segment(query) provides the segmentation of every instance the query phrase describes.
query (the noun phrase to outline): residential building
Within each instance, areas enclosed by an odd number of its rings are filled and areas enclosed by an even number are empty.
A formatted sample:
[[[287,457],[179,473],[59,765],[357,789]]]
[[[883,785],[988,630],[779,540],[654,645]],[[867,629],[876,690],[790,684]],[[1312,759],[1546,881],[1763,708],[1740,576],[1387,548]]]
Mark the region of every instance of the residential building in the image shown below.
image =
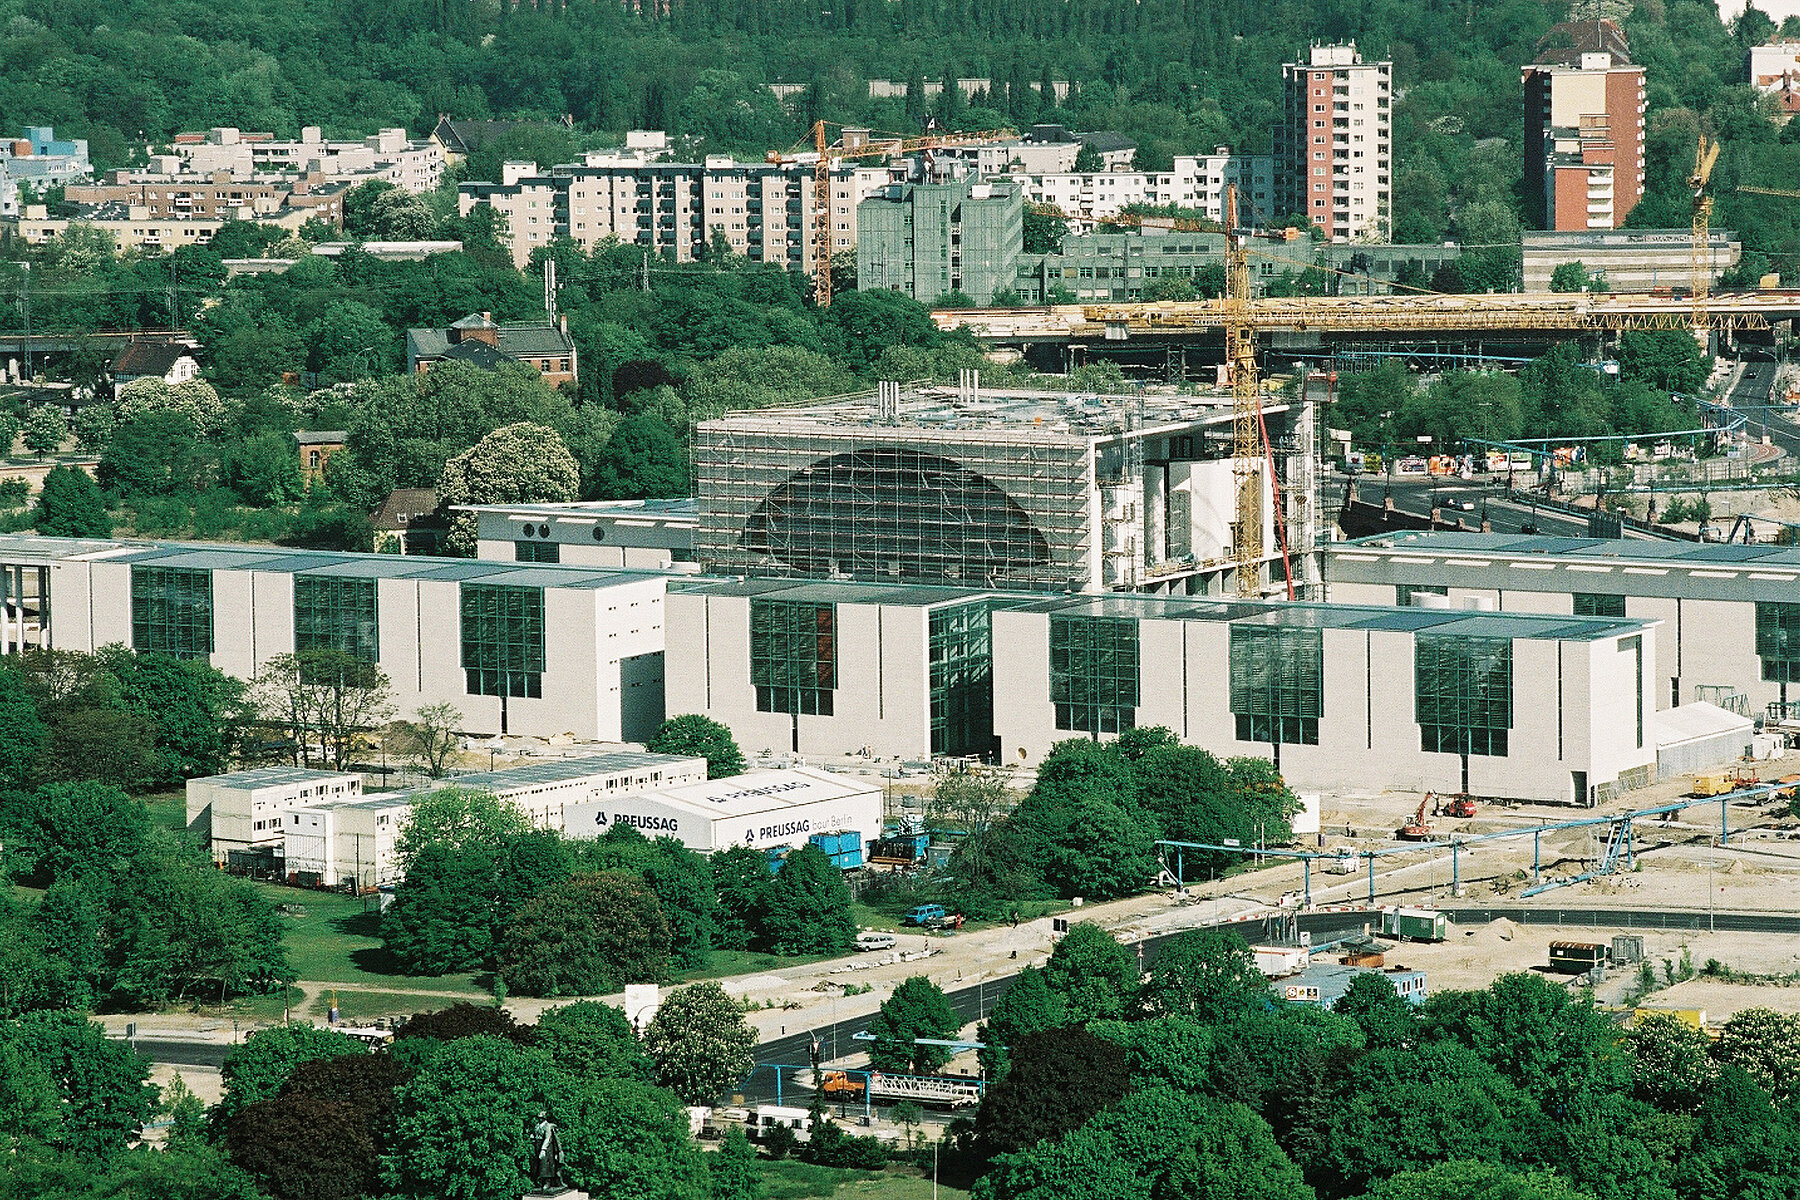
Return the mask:
[[[1269,757],[1297,790],[1437,790],[1566,803],[1649,782],[1655,776],[1656,748],[1644,717],[1655,709],[1646,665],[1656,659],[1657,621],[1147,595],[1090,596],[1001,593],[958,586],[753,579],[671,581],[667,601],[667,699],[671,711],[703,711],[731,727],[740,744],[788,748],[803,754],[978,755],[1031,766],[1068,737],[1111,738],[1132,727],[1158,725],[1219,755]]]
[[[414,329],[407,330],[407,364],[409,373],[424,373],[440,362],[464,362],[489,370],[504,362],[522,363],[535,369],[552,388],[576,380],[578,373],[577,348],[568,332],[566,315],[556,322],[495,323],[490,312],[468,314],[444,330]]]
[[[88,156],[88,142],[83,139],[56,139],[52,127],[25,127],[22,137],[0,142],[0,167],[10,180],[26,182],[39,190],[85,178],[93,172]]]
[[[447,530],[447,523],[439,512],[438,498],[435,488],[397,488],[390,493],[371,518],[374,537],[374,550],[379,553],[424,556],[436,555]]]
[[[1659,229],[1555,231],[1527,231],[1522,234],[1523,289],[1528,292],[1548,292],[1554,270],[1565,263],[1578,262],[1592,275],[1599,275],[1610,292],[1648,292],[1656,289],[1689,288],[1693,277],[1693,239],[1691,229]],[[1743,247],[1732,230],[1710,229],[1706,259],[1711,284],[1716,284],[1723,273],[1739,263]]]
[[[946,292],[961,291],[979,305],[988,304],[996,291],[1013,286],[1022,245],[1024,205],[1019,187],[1007,182],[983,182],[970,178],[945,184],[896,183],[876,191],[858,205],[858,287],[862,290],[895,290],[927,304]]]
[[[111,363],[108,373],[115,393],[128,384],[143,379],[155,379],[172,386],[198,379],[200,372],[193,343],[164,340],[133,339],[118,351]]]
[[[292,434],[297,446],[299,471],[308,487],[323,479],[326,467],[331,457],[344,449],[349,434],[342,430],[322,431],[300,430]]]
[[[433,140],[410,140],[404,128],[390,127],[362,139],[327,140],[318,126],[303,127],[298,140],[276,139],[272,134],[243,131],[233,127],[216,127],[207,131],[176,134],[172,154],[152,156],[152,169],[160,175],[186,174],[211,178],[222,172],[239,179],[270,175],[313,175],[361,182],[382,181],[416,194],[436,189],[446,162],[443,148]]]
[[[186,785],[186,824],[189,832],[208,842],[215,864],[248,867],[243,855],[278,857],[289,812],[324,802],[351,802],[362,799],[362,776],[356,773],[282,766],[251,769],[189,780]]]
[[[457,506],[457,511],[472,512],[477,518],[477,558],[495,561],[558,562],[573,565],[661,570],[673,573],[697,572],[693,538],[698,524],[698,503],[690,498],[660,500],[625,500]]]
[[[1226,188],[1237,188],[1240,222],[1261,226],[1277,218],[1276,162],[1271,156],[1234,154],[1228,147],[1217,147],[1212,154],[1175,156],[1169,173],[1122,171],[1090,172],[1040,172],[1009,167],[1004,173],[1023,188],[1027,203],[1053,205],[1076,226],[1115,218],[1130,206],[1174,207],[1197,211],[1209,220],[1224,222]]]
[[[1765,95],[1774,97],[1784,122],[1800,110],[1800,39],[1778,37],[1769,43],[1751,48],[1748,66],[1748,74],[1750,85]]]
[[[1656,709],[1705,700],[1751,715],[1800,711],[1783,707],[1800,701],[1800,549],[1769,544],[1729,545],[1639,540],[1605,540],[1500,534],[1420,533],[1391,535],[1335,544],[1326,550],[1326,577],[1331,600],[1355,603],[1392,603],[1402,599],[1490,608],[1499,613],[1547,613],[1584,617],[1611,614],[1630,619],[1661,622],[1655,650],[1643,666]]]
[[[1207,593],[1235,589],[1235,559],[1230,550],[1240,489],[1231,454],[1232,403],[1229,395],[1103,396],[984,389],[972,370],[958,389],[886,385],[877,393],[806,406],[740,412],[700,423],[692,439],[699,518],[695,552],[707,572],[1088,591],[1139,590]],[[1259,572],[1280,561],[1270,483],[1261,461],[1250,467],[1263,528]],[[1271,396],[1262,408],[1275,442],[1291,430],[1289,406]],[[1306,563],[1308,534],[1290,529],[1295,562]]]
[[[439,147],[447,162],[458,165],[472,153],[507,135],[522,131],[551,131],[566,134],[572,127],[572,118],[566,117],[558,122],[526,120],[454,120],[441,113],[429,139]]]
[[[1280,215],[1304,215],[1331,240],[1383,240],[1391,227],[1392,165],[1391,127],[1393,92],[1391,61],[1365,62],[1354,43],[1343,45],[1312,45],[1305,60],[1283,64],[1283,117],[1273,131]]]
[[[809,272],[813,265],[814,166],[811,162],[747,163],[716,155],[697,163],[668,162],[630,152],[603,151],[587,154],[582,162],[541,169],[534,163],[505,163],[500,183],[474,182],[459,187],[459,210],[464,216],[481,206],[503,214],[515,265],[525,268],[534,249],[566,236],[588,250],[609,239],[646,248],[659,258],[684,263],[701,257],[717,234],[748,260]],[[860,165],[846,159],[830,169],[832,251],[854,248],[857,241],[857,204],[894,175],[886,165]]]
[[[72,224],[106,232],[120,251],[140,250],[166,254],[181,246],[205,245],[230,220],[252,221],[296,233],[315,214],[307,208],[289,207],[265,214],[249,206],[219,217],[154,217],[145,206],[114,203],[83,206],[65,215],[51,217],[45,205],[25,205],[22,216],[6,223],[6,234],[32,246],[45,246],[64,234]]]
[[[316,647],[339,649],[379,666],[389,678],[396,710],[408,713],[428,704],[450,703],[464,713],[463,731],[640,743],[662,722],[662,616],[665,576],[653,572],[216,545],[47,538],[0,536],[0,577],[20,602],[1,610],[0,643],[89,652],[113,643],[205,661],[232,677],[248,681],[275,656]]]
[[[329,179],[317,170],[300,176],[260,175],[235,176],[224,169],[207,174],[171,174],[126,170],[109,171],[100,182],[67,185],[65,201],[85,205],[123,205],[142,210],[151,218],[199,218],[232,219],[246,209],[262,217],[296,209],[341,229],[343,218],[343,198],[352,183],[341,179]]]
[[[1645,68],[1631,62],[1623,29],[1603,18],[1555,25],[1540,42],[1538,56],[1521,70],[1524,99],[1524,186],[1537,223],[1548,229],[1575,231],[1618,228],[1644,195]]]

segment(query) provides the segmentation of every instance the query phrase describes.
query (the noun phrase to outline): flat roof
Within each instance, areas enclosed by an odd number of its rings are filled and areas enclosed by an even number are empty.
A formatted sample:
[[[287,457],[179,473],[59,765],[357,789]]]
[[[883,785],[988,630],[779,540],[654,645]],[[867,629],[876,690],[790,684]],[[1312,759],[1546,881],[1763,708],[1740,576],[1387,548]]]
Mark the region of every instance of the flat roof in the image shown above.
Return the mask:
[[[629,520],[664,523],[698,523],[699,504],[696,498],[646,500],[618,500],[476,505],[453,505],[452,510],[519,518],[524,517],[554,519],[567,518]]]
[[[431,581],[478,581],[530,587],[596,589],[663,577],[668,573],[655,570],[449,558],[409,555],[338,552],[229,544],[54,538],[25,534],[0,535],[0,562],[33,562],[85,559],[191,569],[264,571],[346,577],[407,579]]]
[[[632,771],[650,767],[667,767],[698,764],[704,767],[705,758],[629,751],[619,751],[590,755],[565,757],[492,770],[446,777],[432,784],[392,794],[414,796],[451,788],[484,791],[508,791],[532,785],[555,783]]]
[[[1024,612],[1133,620],[1177,620],[1251,623],[1270,626],[1449,634],[1522,640],[1588,641],[1635,633],[1660,622],[1634,618],[1577,617],[1450,608],[1427,608],[1107,593],[1053,595],[902,584],[757,580],[672,580],[669,592],[774,599],[796,602],[920,607],[986,601],[996,608]]]
[[[777,770],[752,771],[737,776],[639,793],[635,800],[652,800],[693,811],[711,819],[735,819],[803,804],[878,792],[879,785],[860,778],[809,768],[793,768]]]
[[[1327,553],[1336,555],[1372,551],[1449,554],[1538,555],[1557,561],[1602,561],[1610,563],[1729,565],[1769,567],[1800,571],[1800,547],[1758,543],[1748,545],[1641,539],[1610,539],[1459,532],[1430,533],[1422,531],[1378,535],[1328,546]]]
[[[840,436],[893,437],[898,431],[966,440],[993,433],[1021,434],[1044,440],[1101,439],[1120,437],[1132,432],[1147,436],[1194,426],[1226,425],[1234,418],[1231,394],[1220,389],[1201,395],[1160,391],[1124,394],[1057,392],[1040,389],[981,388],[968,395],[951,385],[902,387],[897,407],[885,412],[877,393],[860,393],[815,403],[732,412],[701,423],[701,429],[827,433]],[[1271,397],[1264,404],[1265,413],[1285,412],[1286,405]]]
[[[284,766],[273,766],[232,772],[189,780],[231,790],[257,790],[270,787],[324,781],[361,778],[359,773]]]

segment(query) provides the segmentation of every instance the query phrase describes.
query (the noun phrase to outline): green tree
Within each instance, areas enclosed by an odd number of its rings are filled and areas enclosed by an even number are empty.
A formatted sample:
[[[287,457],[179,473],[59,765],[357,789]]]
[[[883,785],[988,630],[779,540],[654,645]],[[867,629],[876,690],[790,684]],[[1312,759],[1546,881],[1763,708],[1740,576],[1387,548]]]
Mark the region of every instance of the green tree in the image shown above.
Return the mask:
[[[925,306],[896,291],[853,291],[835,298],[821,319],[821,331],[834,356],[859,373],[866,371],[889,346],[932,346],[942,338]]]
[[[40,404],[31,410],[26,420],[24,428],[24,439],[26,447],[38,456],[40,462],[45,455],[58,452],[69,435],[68,423],[60,408],[52,404]]]
[[[451,511],[459,505],[554,502],[575,500],[580,490],[580,467],[553,428],[522,421],[493,430],[471,448],[446,462],[437,486],[440,505],[451,519],[444,543],[447,551],[468,558],[475,553],[476,525],[474,514]]]
[[[1425,1170],[1403,1172],[1381,1181],[1362,1200],[1459,1200],[1477,1196],[1487,1200],[1592,1200],[1589,1195],[1552,1174],[1544,1172],[1518,1172],[1490,1163],[1461,1160],[1437,1164]]]
[[[975,1118],[975,1138],[986,1156],[1023,1150],[1040,1142],[1051,1142],[1077,1129],[1097,1113],[1122,1099],[1131,1084],[1125,1048],[1078,1027],[1042,1030],[1017,1037],[1007,1047],[1010,1068],[1004,1078],[987,1089]]]
[[[99,487],[88,473],[80,467],[58,466],[47,472],[32,512],[33,527],[44,536],[75,537],[108,537],[112,531],[112,522]]]
[[[1332,1012],[1355,1022],[1362,1031],[1370,1048],[1391,1048],[1410,1044],[1417,1034],[1415,1007],[1399,996],[1390,980],[1381,974],[1364,972],[1355,976],[1332,1008]]]
[[[150,731],[159,766],[157,781],[170,783],[224,771],[228,755],[238,746],[246,715],[243,705],[246,690],[242,682],[200,660],[186,660],[155,652],[134,652],[116,644],[101,648],[95,658],[118,682],[121,706],[146,724]]]
[[[335,1099],[310,1094],[285,1094],[244,1106],[228,1119],[224,1142],[233,1163],[251,1174],[275,1200],[348,1200],[374,1193],[378,1184],[378,1160],[373,1131],[357,1107]]]
[[[662,420],[653,416],[641,415],[626,418],[619,423],[608,440],[591,482],[583,491],[590,498],[613,499],[639,499],[681,497],[689,494],[688,455],[680,439]]]
[[[411,720],[396,723],[402,727],[403,743],[416,758],[429,777],[436,779],[444,775],[450,758],[457,746],[458,732],[465,715],[450,702],[438,702],[422,706],[416,710]]]
[[[1573,261],[1560,264],[1553,270],[1549,284],[1550,292],[1557,293],[1604,292],[1608,290],[1602,277],[1589,273],[1581,261]]]
[[[1455,263],[1464,290],[1475,293],[1516,291],[1519,285],[1521,256],[1520,245],[1521,227],[1517,215],[1505,200],[1479,200],[1464,207],[1456,219],[1456,233],[1465,250]]]
[[[143,803],[108,785],[76,783],[48,785],[31,794],[12,792],[0,796],[0,819],[8,869],[17,879],[45,884],[85,871],[102,871],[137,857],[145,845],[149,821]]]
[[[278,432],[267,432],[233,442],[225,447],[222,457],[222,472],[225,481],[246,504],[266,507],[287,503],[303,496],[306,488],[300,473],[296,444],[291,436]]]
[[[752,847],[735,846],[710,856],[716,900],[716,942],[721,949],[743,950],[760,940],[768,892],[772,882],[767,856],[763,851]]]
[[[1166,942],[1159,950],[1138,1002],[1149,1015],[1183,1016],[1205,1023],[1224,1023],[1268,1007],[1271,999],[1267,983],[1243,939],[1234,931],[1209,929],[1182,933]]]
[[[537,1021],[535,1043],[549,1054],[554,1067],[571,1078],[599,1079],[612,1078],[649,1082],[653,1075],[652,1063],[622,1010],[596,1001],[584,1000],[545,1010]]]
[[[402,877],[410,873],[412,860],[428,845],[440,844],[460,849],[480,849],[497,859],[508,840],[530,832],[533,827],[529,815],[489,793],[454,787],[443,787],[417,799],[407,819],[395,836],[394,854],[396,869]]]
[[[877,1037],[870,1050],[870,1061],[877,1070],[918,1074],[932,1074],[951,1058],[949,1047],[920,1044],[917,1039],[947,1040],[954,1037],[963,1025],[944,993],[923,974],[910,977],[897,986],[872,1020],[869,1029]]]
[[[1024,254],[1036,255],[1060,253],[1063,241],[1068,235],[1068,223],[1060,209],[1050,204],[1029,204],[1025,206],[1023,246]]]
[[[338,1031],[299,1022],[251,1031],[240,1046],[233,1048],[222,1067],[223,1089],[217,1113],[226,1120],[250,1105],[275,1098],[302,1063],[330,1059],[361,1052],[361,1045]]]
[[[1095,794],[1060,797],[1045,794],[1041,785],[1018,811],[1013,820],[1026,823],[1042,841],[1042,866],[1045,883],[1062,897],[1107,900],[1130,894],[1146,886],[1159,870],[1152,846],[1160,831],[1152,818],[1133,811],[1124,804]]]
[[[644,1045],[654,1064],[657,1081],[689,1104],[709,1104],[744,1079],[754,1066],[755,1032],[746,1024],[741,1007],[715,982],[702,982],[669,993],[644,1032]]]
[[[640,879],[621,872],[584,874],[544,889],[518,909],[499,940],[499,974],[510,989],[528,995],[548,996],[613,992],[628,983],[659,982],[666,975],[669,956],[669,927],[655,894]]]
[[[1740,1067],[1779,1102],[1784,1101],[1800,1087],[1800,1017],[1758,1007],[1740,1010],[1724,1023],[1712,1048],[1713,1058],[1722,1066]]]
[[[461,1197],[467,1200],[515,1200],[530,1188],[528,1131],[553,1080],[546,1055],[499,1038],[476,1036],[458,1040],[455,1052],[435,1055],[414,1078],[397,1089],[398,1106],[390,1155],[384,1160],[383,1183],[404,1195]]]
[[[1062,994],[1051,987],[1042,968],[1029,965],[1023,969],[980,1027],[978,1039],[985,1045],[977,1052],[980,1064],[990,1079],[1002,1079],[1008,1070],[1010,1058],[1007,1048],[1026,1036],[1066,1027],[1070,1024],[1068,1005]]]
[[[124,1148],[139,1135],[156,1102],[157,1090],[148,1082],[149,1064],[128,1044],[108,1039],[98,1024],[71,1010],[31,1013],[0,1026],[0,1042],[11,1046],[20,1060],[36,1065],[31,1075],[39,1087],[47,1077],[54,1089],[59,1116],[51,1146],[88,1158],[103,1158]]]
[[[193,492],[208,486],[212,476],[211,462],[191,415],[177,411],[154,411],[121,418],[102,451],[96,473],[101,487],[118,496],[135,498]]]
[[[1100,1019],[1114,1019],[1124,1015],[1138,993],[1140,972],[1136,953],[1093,922],[1078,922],[1071,926],[1042,968],[1045,985],[1062,999],[1066,1020],[1071,1024]]]
[[[1718,1067],[1709,1054],[1712,1042],[1705,1032],[1670,1013],[1639,1013],[1626,1035],[1624,1045],[1632,1065],[1635,1094],[1641,1099],[1666,1111],[1692,1111],[1699,1107],[1717,1074]]]
[[[745,768],[745,760],[728,727],[702,714],[688,714],[667,718],[645,746],[652,753],[706,758],[708,766],[708,779],[718,779],[741,774]]]
[[[1690,334],[1682,330],[1631,330],[1621,335],[1619,353],[1621,382],[1640,380],[1666,392],[1695,393],[1704,386],[1711,363]]]
[[[713,1200],[763,1200],[764,1186],[756,1152],[740,1127],[728,1126],[717,1153],[710,1158]]]
[[[841,871],[819,847],[809,844],[789,852],[765,894],[762,926],[769,948],[780,954],[821,954],[840,953],[851,949],[857,930],[851,911],[851,897]]]
[[[392,688],[386,673],[377,665],[337,649],[308,649],[274,656],[264,663],[248,687],[248,699],[265,722],[288,731],[302,765],[310,765],[315,753],[334,770],[345,771],[357,746],[358,736],[383,726],[393,717]]]
[[[613,1078],[579,1078],[557,1088],[550,1106],[564,1154],[564,1168],[571,1183],[596,1197],[637,1196],[685,1200],[711,1200],[708,1166],[688,1133],[688,1117],[679,1099],[668,1091],[633,1080]]]
[[[497,873],[495,853],[479,845],[461,846],[443,842],[429,842],[411,853],[409,864],[389,906],[383,914],[381,929],[385,947],[411,973],[430,975],[473,969],[485,963],[491,950],[495,907],[492,893]]]
[[[0,787],[11,789],[23,786],[49,736],[49,731],[38,714],[37,705],[26,691],[18,674],[10,670],[0,670]],[[0,825],[5,821],[6,801],[0,796]]]

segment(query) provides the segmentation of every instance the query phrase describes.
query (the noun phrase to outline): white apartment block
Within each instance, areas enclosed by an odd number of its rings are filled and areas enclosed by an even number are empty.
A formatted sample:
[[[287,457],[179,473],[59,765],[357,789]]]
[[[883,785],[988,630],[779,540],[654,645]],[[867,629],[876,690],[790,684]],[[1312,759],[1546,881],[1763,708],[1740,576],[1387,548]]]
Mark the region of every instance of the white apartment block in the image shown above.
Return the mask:
[[[318,126],[307,126],[297,141],[277,140],[266,134],[246,133],[234,127],[216,127],[203,134],[178,134],[173,154],[152,156],[152,169],[161,174],[189,173],[205,176],[224,170],[238,178],[267,173],[303,173],[315,170],[329,177],[357,176],[359,181],[382,180],[413,193],[433,191],[440,182],[445,162],[441,147],[433,141],[411,141],[402,127],[386,128],[364,139],[327,141]]]
[[[1232,154],[1228,147],[1219,147],[1212,154],[1174,157],[1172,173],[1120,172],[1049,173],[1009,172],[1006,176],[1022,186],[1028,203],[1054,205],[1071,221],[1090,222],[1114,218],[1130,205],[1171,205],[1202,210],[1210,220],[1224,221],[1226,186],[1238,187],[1240,220],[1260,225],[1276,217],[1275,160],[1269,156]]]
[[[505,163],[501,183],[468,183],[459,188],[459,212],[465,215],[484,204],[504,214],[514,263],[523,269],[535,248],[567,236],[588,250],[607,239],[648,247],[679,262],[693,261],[720,230],[735,252],[752,260],[809,272],[813,267],[812,229],[814,170],[812,163],[745,163],[720,155],[696,164],[653,161],[635,153],[590,152],[581,164],[565,164],[542,170],[534,163]],[[893,178],[889,167],[837,164],[831,170],[831,230],[833,252],[856,246],[856,205]]]
[[[1274,148],[1283,190],[1279,203],[1283,215],[1302,212],[1332,240],[1385,240],[1391,219],[1392,169],[1391,140],[1392,62],[1365,62],[1354,44],[1311,46],[1307,61],[1283,64],[1284,115],[1274,129]]]

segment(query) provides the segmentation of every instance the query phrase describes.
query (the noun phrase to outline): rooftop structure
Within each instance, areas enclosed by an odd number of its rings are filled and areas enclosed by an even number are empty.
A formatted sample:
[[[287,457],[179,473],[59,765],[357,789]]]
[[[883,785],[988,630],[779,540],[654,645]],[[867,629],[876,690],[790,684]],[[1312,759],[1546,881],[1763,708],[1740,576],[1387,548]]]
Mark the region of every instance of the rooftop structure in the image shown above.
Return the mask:
[[[880,392],[812,405],[739,412],[699,424],[693,441],[700,519],[695,548],[704,569],[729,573],[786,574],[878,581],[1099,590],[1214,591],[1225,586],[1238,491],[1229,457],[1232,410],[1229,396],[1161,395],[1106,396],[983,388],[971,371],[958,389],[883,384]],[[1268,480],[1260,503],[1270,561],[1279,559]],[[1265,405],[1272,437],[1287,431],[1286,406]]]
[[[693,538],[698,524],[698,502],[690,498],[666,499],[457,506],[477,517],[477,557],[496,561],[557,562],[594,566],[643,568],[684,572],[697,570]]]

